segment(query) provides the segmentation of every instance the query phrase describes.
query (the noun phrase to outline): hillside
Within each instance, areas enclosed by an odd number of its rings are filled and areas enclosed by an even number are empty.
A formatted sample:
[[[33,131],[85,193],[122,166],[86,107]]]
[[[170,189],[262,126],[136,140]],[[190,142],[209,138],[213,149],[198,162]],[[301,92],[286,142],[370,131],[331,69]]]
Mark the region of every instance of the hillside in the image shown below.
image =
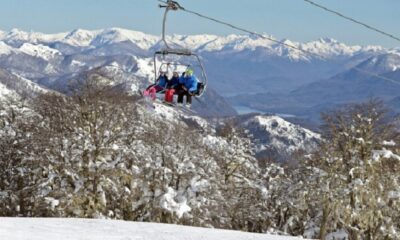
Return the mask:
[[[291,155],[298,151],[311,152],[317,149],[318,144],[321,142],[321,136],[318,134],[294,124],[288,122],[277,116],[264,116],[256,116],[241,123],[240,126],[248,130],[252,137],[255,144],[255,150],[258,158],[268,158],[283,161],[288,161],[291,159]]]
[[[292,114],[299,117],[310,118],[315,121],[319,121],[319,114],[323,111],[327,111],[335,107],[350,103],[362,102],[374,98],[379,98],[385,101],[389,106],[393,106],[392,102],[399,96],[400,88],[400,72],[397,67],[400,63],[400,55],[389,53],[369,58],[350,69],[325,79],[323,79],[306,84],[285,94],[269,93],[247,94],[228,98],[229,102],[235,105],[241,105],[267,112],[274,112]],[[397,113],[399,113],[398,107],[392,109]],[[373,76],[378,73],[381,77]],[[364,72],[371,73],[366,75]]]

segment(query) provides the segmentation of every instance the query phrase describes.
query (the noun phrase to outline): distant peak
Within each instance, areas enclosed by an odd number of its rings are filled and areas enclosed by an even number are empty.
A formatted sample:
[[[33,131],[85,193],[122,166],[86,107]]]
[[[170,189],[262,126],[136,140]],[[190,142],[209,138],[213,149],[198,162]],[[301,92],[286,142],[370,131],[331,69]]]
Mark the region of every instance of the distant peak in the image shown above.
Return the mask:
[[[110,33],[127,34],[138,34],[145,35],[145,33],[138,31],[127,29],[117,27],[113,27],[111,28],[107,28],[102,31],[102,33]]]
[[[70,38],[78,36],[90,36],[94,35],[94,32],[92,31],[81,29],[76,29],[72,31],[67,34],[65,38]]]
[[[283,39],[282,42],[287,45],[293,46],[297,46],[299,44],[297,43],[296,43],[288,39]]]
[[[72,35],[86,33],[91,33],[91,31],[83,29],[77,28],[79,29],[75,29],[71,31],[68,35]]]
[[[17,28],[14,28],[10,30],[10,33],[14,33],[25,32]]]
[[[320,38],[318,41],[322,43],[326,43],[330,44],[333,43],[335,44],[339,42],[335,39],[331,38]]]
[[[20,35],[24,35],[28,34],[28,33],[24,31],[17,28],[14,28],[10,30],[8,34],[9,35],[13,36]]]

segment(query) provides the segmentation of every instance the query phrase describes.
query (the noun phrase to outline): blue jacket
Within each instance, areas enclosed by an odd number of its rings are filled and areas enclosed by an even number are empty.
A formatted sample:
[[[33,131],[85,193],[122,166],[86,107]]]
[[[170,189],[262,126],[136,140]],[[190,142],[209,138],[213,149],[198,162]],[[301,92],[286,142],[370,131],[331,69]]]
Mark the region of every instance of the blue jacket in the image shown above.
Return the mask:
[[[167,77],[163,76],[159,76],[159,78],[157,80],[157,85],[161,87],[166,88],[168,81]]]
[[[193,92],[192,93],[197,91],[198,80],[197,79],[194,75],[190,76],[181,76],[178,82],[187,88],[189,92]]]

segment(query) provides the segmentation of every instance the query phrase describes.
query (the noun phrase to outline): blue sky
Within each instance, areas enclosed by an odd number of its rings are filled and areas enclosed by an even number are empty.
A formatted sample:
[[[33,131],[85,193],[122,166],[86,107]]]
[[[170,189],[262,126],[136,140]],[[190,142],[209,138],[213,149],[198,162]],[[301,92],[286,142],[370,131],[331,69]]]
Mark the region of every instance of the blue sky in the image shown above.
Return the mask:
[[[263,33],[270,34],[280,39],[286,38],[296,41],[306,41],[313,40],[323,37],[330,37],[349,44],[376,44],[388,47],[400,47],[400,43],[329,14],[307,4],[302,0],[248,0],[244,1],[220,0],[179,0],[184,7]],[[0,29],[4,31],[17,28],[27,31],[39,31],[47,33],[53,33],[72,30],[77,28],[96,29],[111,27],[120,27],[137,30],[153,34],[160,34],[161,26],[162,10],[158,9],[156,0],[0,0]],[[314,0],[320,3],[332,8],[398,36],[400,35],[400,12],[400,0]],[[169,33],[192,34],[206,33],[224,35],[237,32],[233,30],[182,12],[177,12],[170,16],[169,27]]]

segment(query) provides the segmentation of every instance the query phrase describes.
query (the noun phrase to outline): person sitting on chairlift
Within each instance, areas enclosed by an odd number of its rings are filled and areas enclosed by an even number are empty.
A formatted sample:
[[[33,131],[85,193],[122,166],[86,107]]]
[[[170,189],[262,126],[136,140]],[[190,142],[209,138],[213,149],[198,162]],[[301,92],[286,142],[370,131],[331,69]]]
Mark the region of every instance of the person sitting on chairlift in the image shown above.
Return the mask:
[[[170,89],[177,89],[179,85],[179,78],[180,80],[179,74],[176,70],[175,72],[174,70],[172,78],[168,81],[167,88]]]
[[[197,79],[194,75],[192,69],[187,69],[183,76],[181,76],[179,80],[178,97],[178,106],[182,106],[184,96],[186,96],[186,108],[190,108],[192,101],[192,96],[194,96],[197,91],[198,80]]]
[[[179,85],[179,74],[176,70],[175,72],[174,70],[172,78],[168,81],[167,88],[165,95],[164,102],[171,104],[173,103],[173,99],[175,94],[176,94],[176,90],[178,89]]]
[[[166,89],[168,82],[168,78],[165,71],[160,71],[160,74],[155,84],[150,85],[144,92],[145,97],[146,96],[150,96],[153,100],[153,102],[156,98],[156,93],[162,91]]]

